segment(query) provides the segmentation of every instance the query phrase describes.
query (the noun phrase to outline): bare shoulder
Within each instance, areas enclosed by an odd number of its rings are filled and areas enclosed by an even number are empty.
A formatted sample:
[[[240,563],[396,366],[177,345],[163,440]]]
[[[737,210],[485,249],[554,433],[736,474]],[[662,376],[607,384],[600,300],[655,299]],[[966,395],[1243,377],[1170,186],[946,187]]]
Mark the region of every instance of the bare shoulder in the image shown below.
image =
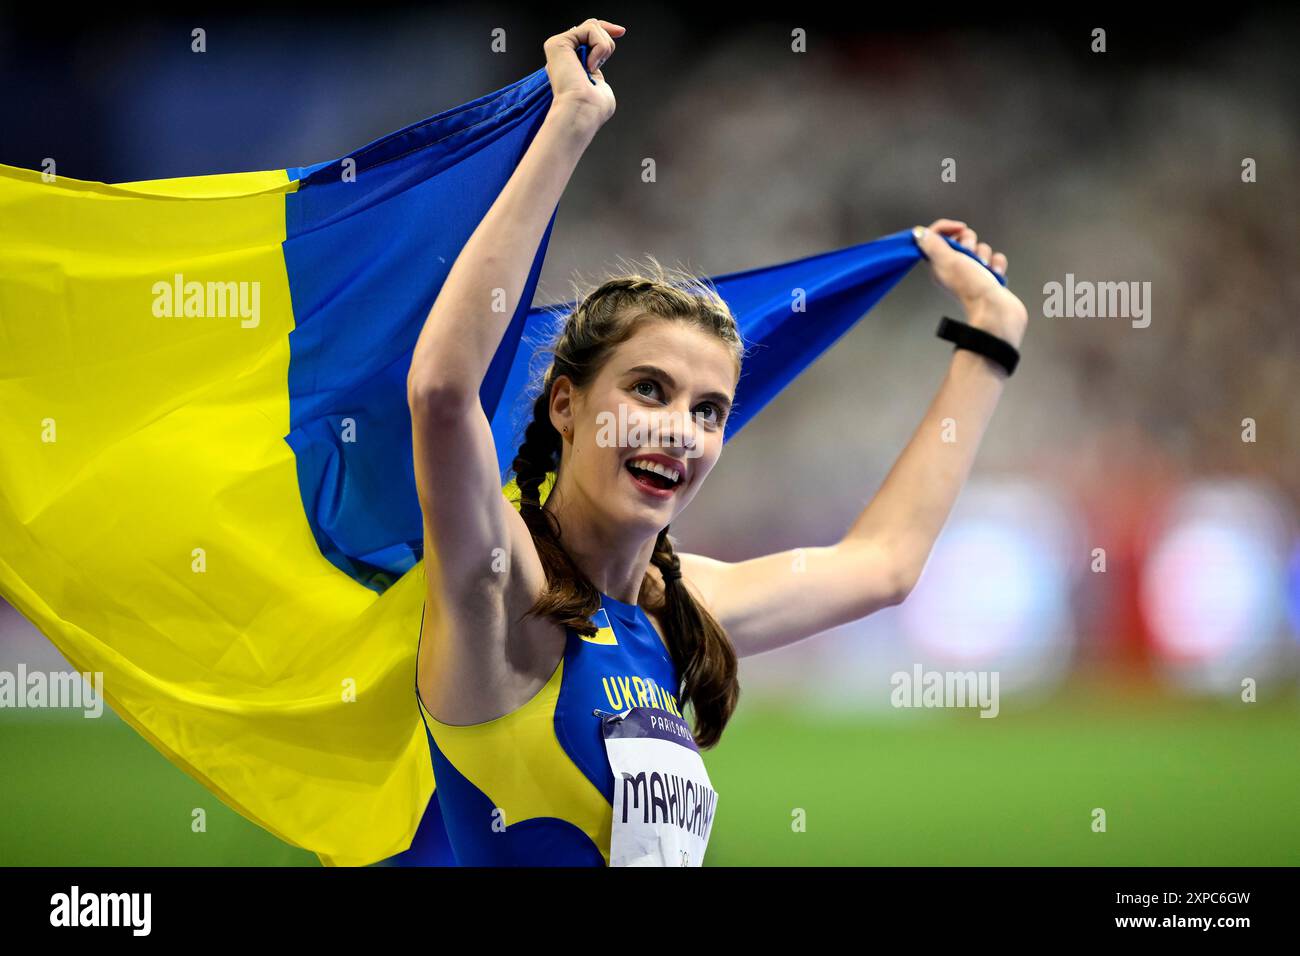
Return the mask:
[[[699,601],[712,612],[716,614],[717,604],[717,596],[723,587],[726,570],[731,566],[727,563],[703,555],[679,552],[678,557],[683,581]]]

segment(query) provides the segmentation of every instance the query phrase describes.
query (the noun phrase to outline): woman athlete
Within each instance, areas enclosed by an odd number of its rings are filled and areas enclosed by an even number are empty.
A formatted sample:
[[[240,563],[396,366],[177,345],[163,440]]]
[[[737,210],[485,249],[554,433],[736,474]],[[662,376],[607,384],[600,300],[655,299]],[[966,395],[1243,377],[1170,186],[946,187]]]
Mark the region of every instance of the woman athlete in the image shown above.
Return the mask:
[[[913,586],[971,468],[978,445],[1003,390],[1005,371],[974,351],[958,349],[923,421],[871,502],[837,543],[730,563],[675,551],[668,532],[718,462],[744,351],[733,315],[709,285],[657,267],[609,280],[587,295],[565,321],[513,466],[519,501],[503,496],[490,425],[479,401],[479,387],[515,310],[548,222],[584,150],[615,110],[615,97],[601,70],[626,28],[593,18],[544,42],[553,102],[524,158],[459,255],[421,331],[408,375],[415,471],[424,520],[427,598],[418,651],[417,696],[432,739],[436,791],[456,858],[463,865],[700,865],[718,802],[698,752],[716,744],[738,701],[737,659],[783,646],[901,602]],[[938,284],[959,299],[970,324],[1019,347],[1027,322],[1026,308],[988,270],[944,241],[950,236],[1003,276],[1008,262],[964,222],[942,219],[913,232]],[[959,441],[941,440],[946,419],[957,421]],[[576,54],[582,43],[588,48],[587,70]]]

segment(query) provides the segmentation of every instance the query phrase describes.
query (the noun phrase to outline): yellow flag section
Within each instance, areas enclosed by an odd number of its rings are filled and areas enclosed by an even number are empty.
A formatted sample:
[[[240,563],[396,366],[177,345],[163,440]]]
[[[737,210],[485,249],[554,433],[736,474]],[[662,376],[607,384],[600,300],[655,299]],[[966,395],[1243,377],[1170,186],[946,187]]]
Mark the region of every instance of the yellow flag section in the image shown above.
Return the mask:
[[[290,843],[314,849],[326,865],[366,865],[408,848],[434,786],[428,751],[414,696],[415,657],[425,586],[422,564],[379,597],[322,558],[305,517],[289,445],[288,336],[294,321],[281,245],[285,237],[285,195],[297,187],[283,171],[110,185],[59,178],[47,183],[40,173],[0,165],[0,534],[0,593],[39,627],[78,671],[103,672],[106,700],[125,721],[234,809]]]

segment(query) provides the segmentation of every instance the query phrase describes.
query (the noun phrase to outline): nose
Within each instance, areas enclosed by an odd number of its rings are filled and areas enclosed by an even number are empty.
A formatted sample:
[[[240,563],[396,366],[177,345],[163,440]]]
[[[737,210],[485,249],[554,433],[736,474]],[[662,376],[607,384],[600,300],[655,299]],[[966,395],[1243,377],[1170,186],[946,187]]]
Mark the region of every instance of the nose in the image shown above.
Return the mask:
[[[670,446],[686,448],[687,457],[692,457],[692,452],[697,448],[698,430],[697,423],[687,407],[675,407],[661,412],[659,432],[660,439]]]

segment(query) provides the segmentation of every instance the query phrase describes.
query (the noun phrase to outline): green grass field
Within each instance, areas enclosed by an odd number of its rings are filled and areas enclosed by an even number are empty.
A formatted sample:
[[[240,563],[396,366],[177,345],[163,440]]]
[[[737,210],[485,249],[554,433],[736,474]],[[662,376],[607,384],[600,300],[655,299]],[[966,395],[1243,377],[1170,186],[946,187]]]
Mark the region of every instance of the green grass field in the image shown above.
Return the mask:
[[[705,756],[720,804],[708,862],[719,865],[1300,865],[1300,703],[1294,698],[1270,705],[1178,700],[1147,695],[1120,697],[1078,689],[1024,711],[1005,698],[998,719],[980,719],[974,711],[900,711],[881,717],[827,716],[746,698],[720,746]],[[0,865],[319,865],[314,854],[288,846],[233,812],[113,716],[94,721],[48,713],[16,719],[13,711],[0,714],[0,763],[4,774],[0,811]],[[207,833],[191,833],[190,810],[207,809]],[[1098,806],[1107,813],[1107,833],[1093,833],[1090,814]],[[803,810],[804,833],[792,829],[795,810]]]

